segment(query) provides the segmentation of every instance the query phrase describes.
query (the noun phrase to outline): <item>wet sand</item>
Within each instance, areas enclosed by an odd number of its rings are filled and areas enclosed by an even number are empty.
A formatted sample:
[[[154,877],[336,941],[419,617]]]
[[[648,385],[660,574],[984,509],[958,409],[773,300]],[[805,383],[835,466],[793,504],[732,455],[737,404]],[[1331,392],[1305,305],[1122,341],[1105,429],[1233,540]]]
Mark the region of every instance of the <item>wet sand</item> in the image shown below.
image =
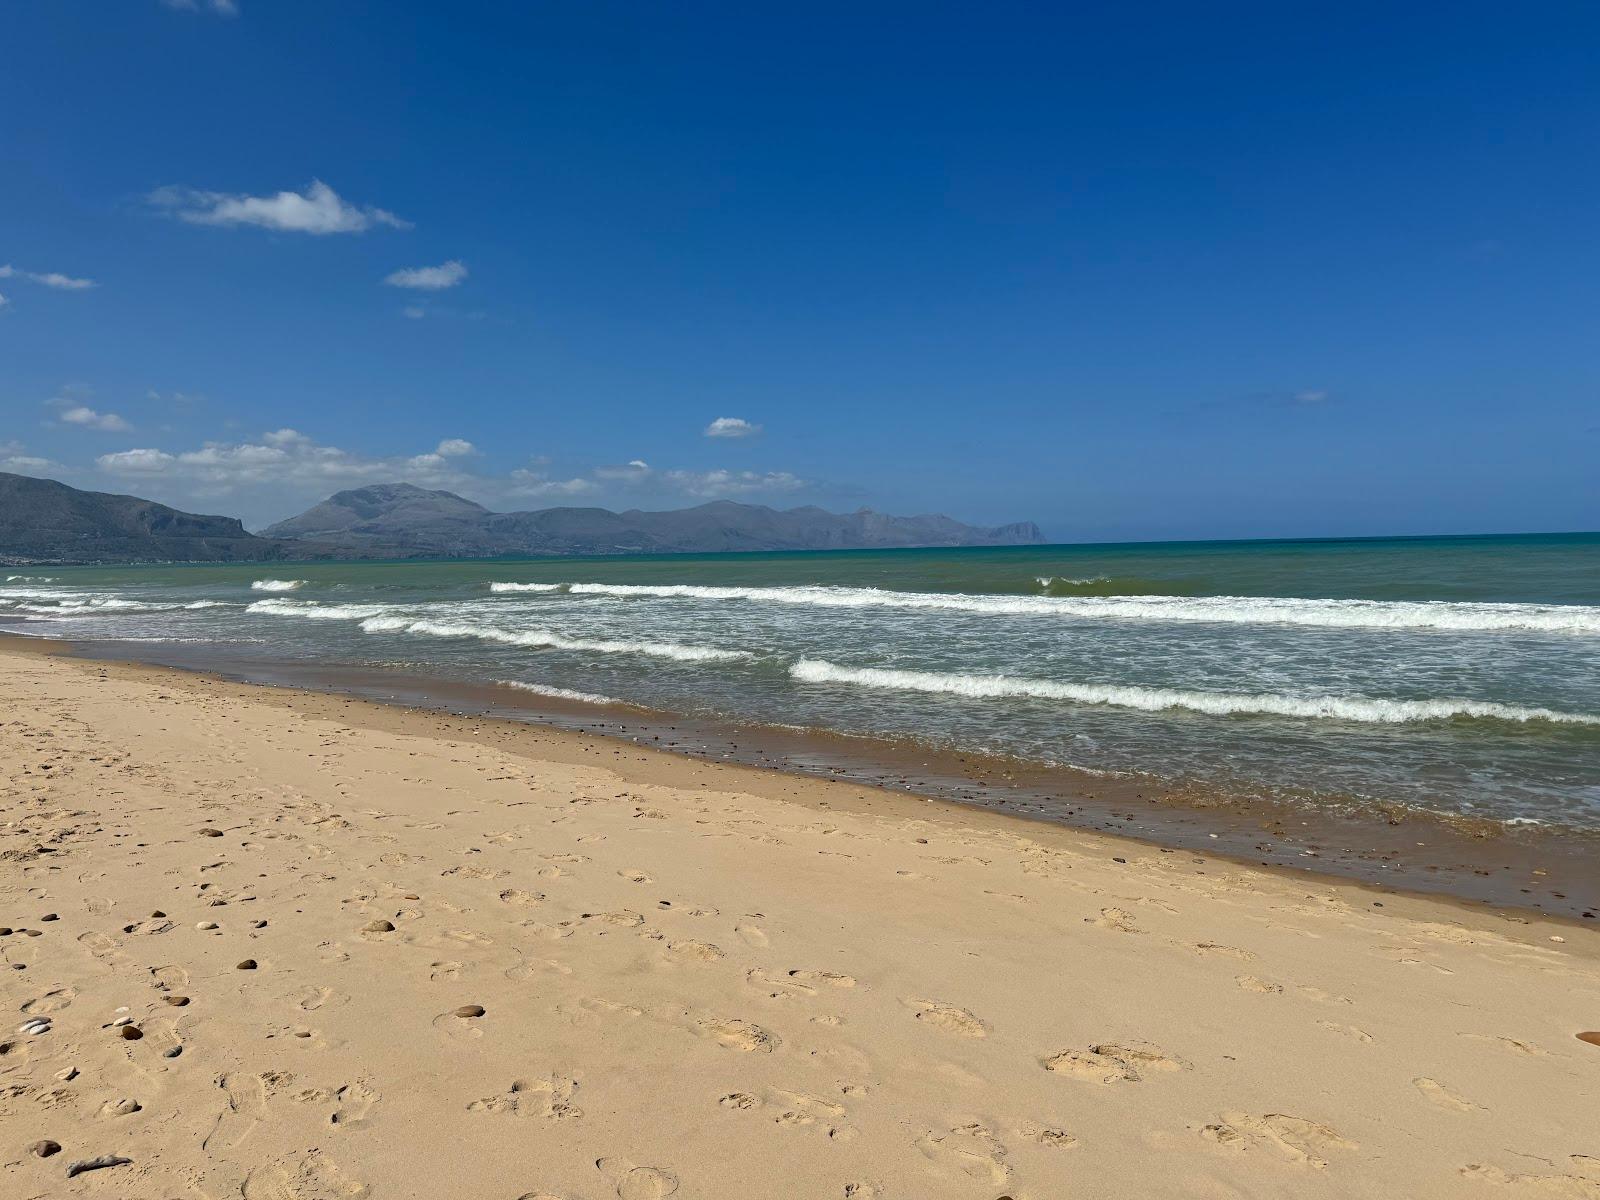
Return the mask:
[[[160,668],[83,660],[7,639],[0,648],[0,977],[11,1022],[0,1035],[0,1191],[21,1196],[218,1197],[686,1197],[1429,1196],[1600,1196],[1592,1111],[1600,1086],[1600,1049],[1578,1035],[1600,1029],[1600,937],[1589,922],[1390,891],[844,783],[658,752],[614,738],[240,683]],[[103,1156],[128,1160],[67,1178],[69,1164]]]

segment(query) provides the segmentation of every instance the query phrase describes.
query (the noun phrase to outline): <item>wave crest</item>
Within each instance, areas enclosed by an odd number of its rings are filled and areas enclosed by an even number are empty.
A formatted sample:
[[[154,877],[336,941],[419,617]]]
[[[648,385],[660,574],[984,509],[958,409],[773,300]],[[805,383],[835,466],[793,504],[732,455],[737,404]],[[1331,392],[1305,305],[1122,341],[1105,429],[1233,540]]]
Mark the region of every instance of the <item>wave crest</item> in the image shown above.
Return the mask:
[[[271,593],[282,593],[296,590],[305,585],[305,580],[258,579],[252,582],[250,586],[252,590]]]
[[[790,667],[790,676],[805,682],[850,684],[857,686],[982,698],[1039,698],[1152,711],[1183,709],[1213,715],[1255,714],[1387,724],[1472,718],[1520,722],[1537,721],[1600,726],[1600,715],[1565,713],[1545,709],[1457,699],[1392,700],[1353,696],[1295,696],[1279,694],[1236,694],[1122,685],[1065,683],[995,675],[970,675],[895,669],[843,667],[823,660],[802,659]]]

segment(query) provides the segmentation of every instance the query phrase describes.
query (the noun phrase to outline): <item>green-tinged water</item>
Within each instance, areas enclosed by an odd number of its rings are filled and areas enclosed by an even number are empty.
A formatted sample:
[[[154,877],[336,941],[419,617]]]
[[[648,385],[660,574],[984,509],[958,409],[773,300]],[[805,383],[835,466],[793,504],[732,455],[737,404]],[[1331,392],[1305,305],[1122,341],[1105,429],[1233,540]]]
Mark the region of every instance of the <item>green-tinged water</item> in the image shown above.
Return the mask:
[[[639,703],[664,710],[900,738],[1110,772],[1138,772],[1315,804],[1367,798],[1498,819],[1600,828],[1600,534],[1487,538],[1227,543],[289,566],[0,569],[0,613],[26,632],[74,638],[178,639],[239,657],[405,667],[413,673]]]

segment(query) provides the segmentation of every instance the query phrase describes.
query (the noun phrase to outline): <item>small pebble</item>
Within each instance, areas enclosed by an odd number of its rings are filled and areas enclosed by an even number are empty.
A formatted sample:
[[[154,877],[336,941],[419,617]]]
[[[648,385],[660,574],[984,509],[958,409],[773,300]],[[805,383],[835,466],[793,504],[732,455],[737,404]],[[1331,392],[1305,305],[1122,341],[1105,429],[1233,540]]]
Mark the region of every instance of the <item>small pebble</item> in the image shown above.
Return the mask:
[[[180,1056],[182,1052],[182,1046],[174,1046],[163,1052],[163,1057],[170,1059]]]
[[[211,921],[201,921],[196,924],[196,928],[200,930],[214,930],[219,927],[217,922]]]
[[[363,932],[379,933],[390,932],[394,931],[395,927],[390,921],[381,919],[372,921],[363,926]]]
[[[120,1036],[125,1040],[134,1041],[142,1039],[143,1035],[142,1031],[135,1025],[130,1024],[120,1027]]]
[[[236,969],[243,970],[256,970],[258,965],[255,959],[245,959],[236,965]]]
[[[172,1006],[177,1007],[187,1006],[190,1002],[190,997],[179,995],[169,995],[164,998],[166,1003]]]
[[[41,1158],[46,1158],[60,1152],[62,1148],[60,1144],[52,1140],[44,1139],[34,1143],[30,1148],[33,1154]]]
[[[57,1073],[54,1077],[59,1081],[67,1082],[76,1078],[79,1073],[77,1068],[73,1067],[69,1067]]]
[[[198,831],[201,836],[212,837],[220,837],[224,836],[222,831],[212,828],[203,828]]]
[[[59,920],[58,914],[52,912],[46,914],[41,917],[41,921],[46,922],[51,922]]]
[[[477,1018],[485,1015],[486,1010],[482,1005],[471,1004],[464,1005],[455,1010],[455,1015],[462,1018]]]

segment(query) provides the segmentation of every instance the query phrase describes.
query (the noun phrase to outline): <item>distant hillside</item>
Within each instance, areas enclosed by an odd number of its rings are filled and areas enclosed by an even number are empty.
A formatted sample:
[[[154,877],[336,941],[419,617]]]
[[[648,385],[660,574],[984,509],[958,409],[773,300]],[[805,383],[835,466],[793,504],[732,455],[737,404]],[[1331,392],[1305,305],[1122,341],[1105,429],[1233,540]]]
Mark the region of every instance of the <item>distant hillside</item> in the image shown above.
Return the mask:
[[[262,561],[308,557],[310,547],[252,536],[237,519],[188,513],[136,497],[79,490],[55,481],[0,472],[0,559],[16,562],[82,563],[144,561]]]
[[[495,513],[449,492],[425,490],[408,484],[387,484],[340,492],[304,513],[263,530],[264,536],[288,539],[306,538],[345,549],[455,556],[763,551],[1036,544],[1044,540],[1035,524],[1028,522],[979,529],[940,515],[896,517],[865,510],[838,515],[813,506],[788,510],[720,501],[678,511],[617,513],[601,508],[556,508],[527,512]]]

